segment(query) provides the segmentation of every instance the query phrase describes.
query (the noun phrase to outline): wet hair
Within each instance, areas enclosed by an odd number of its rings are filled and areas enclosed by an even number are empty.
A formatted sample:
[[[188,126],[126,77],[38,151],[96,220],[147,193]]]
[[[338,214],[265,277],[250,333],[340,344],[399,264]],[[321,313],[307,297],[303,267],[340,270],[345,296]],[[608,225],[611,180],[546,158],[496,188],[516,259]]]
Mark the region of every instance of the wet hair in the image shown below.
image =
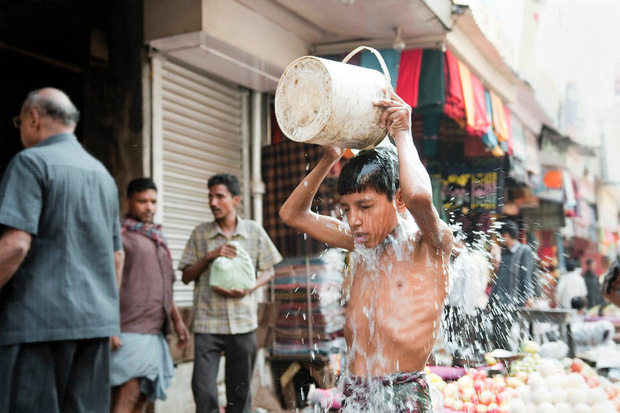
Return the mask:
[[[566,260],[566,268],[568,272],[574,271],[577,267],[577,261],[573,258],[571,257]]]
[[[586,260],[586,264],[588,265],[592,265],[590,264],[594,263],[594,260],[590,258]]]
[[[129,183],[127,187],[127,191],[126,193],[127,199],[130,199],[135,193],[139,193],[151,189],[157,191],[157,188],[153,180],[149,178],[136,178]]]
[[[239,196],[241,193],[239,181],[237,177],[233,175],[229,174],[218,174],[209,178],[207,185],[208,188],[221,184],[226,186],[229,191],[233,197],[235,196]]]
[[[56,91],[63,95],[67,99],[62,98],[56,93],[51,95],[47,93],[41,93],[44,89],[38,89],[29,93],[22,107],[22,111],[28,111],[32,109],[36,110],[40,115],[49,117],[55,121],[59,122],[67,126],[74,126],[78,123],[79,117],[79,112],[69,98],[62,91]]]
[[[338,192],[341,196],[353,193],[359,193],[371,189],[380,194],[385,194],[391,202],[399,186],[399,166],[398,159],[393,149],[388,147],[379,147],[371,150],[361,151],[354,157],[342,168],[338,181]]]
[[[505,222],[504,222],[499,231],[500,234],[507,234],[513,239],[517,239],[518,237],[518,227],[516,223],[513,221],[509,220]]]
[[[587,300],[585,297],[577,296],[578,297],[573,297],[571,300],[571,308],[577,310],[581,310],[587,306]]]

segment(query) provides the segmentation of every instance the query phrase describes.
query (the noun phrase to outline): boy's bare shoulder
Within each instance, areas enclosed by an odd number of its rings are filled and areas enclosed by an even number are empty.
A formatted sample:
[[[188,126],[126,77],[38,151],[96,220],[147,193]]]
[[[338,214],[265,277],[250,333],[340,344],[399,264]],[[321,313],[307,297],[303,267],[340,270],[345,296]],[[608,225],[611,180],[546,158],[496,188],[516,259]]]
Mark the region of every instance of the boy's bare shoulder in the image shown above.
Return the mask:
[[[419,245],[422,244],[426,244],[430,248],[439,249],[443,252],[451,252],[453,245],[453,236],[452,231],[448,225],[444,221],[440,221],[438,231],[439,233],[437,237],[431,236],[435,234],[425,234],[419,231],[416,234],[414,242]]]

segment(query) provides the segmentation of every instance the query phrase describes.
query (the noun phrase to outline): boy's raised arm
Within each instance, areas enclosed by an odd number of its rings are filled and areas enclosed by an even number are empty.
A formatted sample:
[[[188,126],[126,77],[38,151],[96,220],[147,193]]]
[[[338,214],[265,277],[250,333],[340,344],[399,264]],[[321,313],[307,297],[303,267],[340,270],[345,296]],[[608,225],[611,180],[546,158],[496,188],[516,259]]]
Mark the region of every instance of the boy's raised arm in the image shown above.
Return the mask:
[[[411,130],[411,107],[392,91],[392,100],[378,99],[374,104],[385,107],[381,120],[381,126],[387,125],[389,134],[394,138],[397,147],[399,162],[399,177],[404,203],[413,216],[423,236],[439,249],[446,250],[452,247],[452,236],[450,230],[440,218],[433,204],[432,195],[432,187],[430,177],[421,161],[414,145]]]
[[[350,231],[346,228],[342,222],[332,217],[315,213],[311,209],[313,200],[323,180],[331,168],[343,155],[345,149],[323,146],[324,153],[322,158],[314,169],[300,183],[282,206],[279,213],[281,219],[288,225],[307,234],[318,241],[323,242],[335,247],[353,250],[354,244]]]

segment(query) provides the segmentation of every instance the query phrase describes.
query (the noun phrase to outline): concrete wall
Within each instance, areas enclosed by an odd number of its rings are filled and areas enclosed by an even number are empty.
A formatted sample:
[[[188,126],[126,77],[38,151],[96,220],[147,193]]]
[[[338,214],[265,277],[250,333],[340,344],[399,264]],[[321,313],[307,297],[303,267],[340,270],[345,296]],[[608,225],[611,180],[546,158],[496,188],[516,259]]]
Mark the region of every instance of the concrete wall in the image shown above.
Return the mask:
[[[279,67],[284,68],[293,60],[308,53],[309,45],[294,34],[252,10],[235,1],[227,0],[203,0],[202,14],[203,18],[203,30],[215,37],[239,49],[259,57],[264,60]]]
[[[255,56],[268,63],[283,69],[292,61],[298,57],[308,54],[310,45],[295,34],[279,25],[277,21],[268,19],[257,12],[234,0],[144,0],[144,40],[149,41],[194,32],[202,31],[217,39],[226,43],[232,47]]]
[[[144,0],[144,38],[146,41],[171,36],[182,33],[197,31],[202,29],[202,0]]]

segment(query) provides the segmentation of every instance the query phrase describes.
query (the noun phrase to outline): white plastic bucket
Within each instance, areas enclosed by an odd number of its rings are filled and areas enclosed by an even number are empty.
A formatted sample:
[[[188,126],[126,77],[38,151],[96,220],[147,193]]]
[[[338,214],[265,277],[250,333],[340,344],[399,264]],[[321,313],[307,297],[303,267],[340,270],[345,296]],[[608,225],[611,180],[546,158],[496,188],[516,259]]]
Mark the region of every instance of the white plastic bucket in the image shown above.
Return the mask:
[[[378,125],[383,108],[374,105],[373,100],[377,98],[390,97],[391,84],[388,70],[379,52],[372,48],[361,46],[354,50],[341,62],[337,62],[313,56],[305,56],[295,60],[286,68],[278,84],[275,97],[275,111],[278,124],[285,135],[292,140],[300,142],[360,149],[373,147],[378,144],[385,138],[387,131]],[[378,59],[384,73],[362,67],[346,64],[352,56],[364,49],[371,51]]]

